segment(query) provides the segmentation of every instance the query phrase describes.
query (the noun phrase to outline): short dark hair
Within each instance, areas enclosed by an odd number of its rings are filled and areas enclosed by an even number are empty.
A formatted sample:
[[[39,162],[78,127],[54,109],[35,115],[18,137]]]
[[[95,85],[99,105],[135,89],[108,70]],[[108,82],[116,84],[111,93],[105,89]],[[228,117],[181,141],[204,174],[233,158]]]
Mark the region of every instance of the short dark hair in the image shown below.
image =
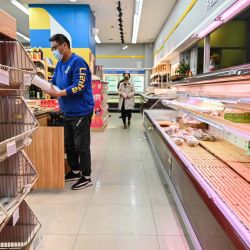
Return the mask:
[[[68,46],[70,49],[70,43],[68,39],[65,35],[61,34],[56,34],[52,36],[49,40],[50,42],[55,41],[60,44],[64,43],[65,42]]]
[[[130,73],[126,72],[124,74],[123,72],[123,77],[126,75],[128,75],[130,79],[131,76]]]

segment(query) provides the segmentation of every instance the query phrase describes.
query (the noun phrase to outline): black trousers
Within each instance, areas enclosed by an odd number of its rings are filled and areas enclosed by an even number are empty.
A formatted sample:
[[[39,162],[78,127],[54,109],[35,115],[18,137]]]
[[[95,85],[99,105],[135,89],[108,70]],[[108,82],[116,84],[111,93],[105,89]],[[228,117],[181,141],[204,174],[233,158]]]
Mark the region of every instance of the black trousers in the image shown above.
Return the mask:
[[[132,116],[132,110],[125,110],[125,100],[123,100],[123,102],[121,110],[121,114],[124,126],[125,124],[126,126],[126,119],[128,116],[128,121],[130,121]]]
[[[91,162],[90,139],[90,129],[91,123],[92,113],[86,116],[76,117],[65,117],[64,132],[65,148],[67,156],[68,163],[72,171],[73,170],[80,170],[84,176],[90,176],[91,172]]]

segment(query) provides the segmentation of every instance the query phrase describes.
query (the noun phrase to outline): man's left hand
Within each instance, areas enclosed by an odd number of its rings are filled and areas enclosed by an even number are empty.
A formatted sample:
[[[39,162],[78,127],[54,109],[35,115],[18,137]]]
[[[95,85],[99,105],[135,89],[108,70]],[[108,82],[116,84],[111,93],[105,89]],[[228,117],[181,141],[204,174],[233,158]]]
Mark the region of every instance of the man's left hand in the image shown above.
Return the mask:
[[[45,90],[45,92],[51,96],[55,97],[59,97],[67,95],[66,90],[62,90],[58,91],[52,86],[51,87],[49,90]]]

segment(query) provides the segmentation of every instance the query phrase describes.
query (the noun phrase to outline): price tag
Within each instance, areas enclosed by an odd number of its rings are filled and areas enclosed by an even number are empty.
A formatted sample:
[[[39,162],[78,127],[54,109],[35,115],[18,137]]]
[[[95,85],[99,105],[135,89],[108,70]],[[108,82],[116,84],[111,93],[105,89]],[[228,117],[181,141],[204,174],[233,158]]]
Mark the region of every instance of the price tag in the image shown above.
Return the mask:
[[[27,86],[31,85],[32,77],[30,74],[25,74],[24,72],[23,79],[24,85],[28,85]]]
[[[4,70],[0,69],[0,81],[2,84],[9,85],[9,72]]]
[[[32,143],[32,139],[29,137],[27,137],[24,141],[24,143],[23,141],[24,145],[28,146]]]
[[[10,141],[12,142],[7,143],[7,153],[8,157],[16,153],[17,152],[16,145],[15,141]]]
[[[30,192],[32,185],[30,184],[29,184],[25,185],[25,187],[23,189],[23,193]]]
[[[15,226],[18,221],[20,217],[19,210],[19,208],[17,208],[14,212],[12,218],[13,216],[13,226]]]

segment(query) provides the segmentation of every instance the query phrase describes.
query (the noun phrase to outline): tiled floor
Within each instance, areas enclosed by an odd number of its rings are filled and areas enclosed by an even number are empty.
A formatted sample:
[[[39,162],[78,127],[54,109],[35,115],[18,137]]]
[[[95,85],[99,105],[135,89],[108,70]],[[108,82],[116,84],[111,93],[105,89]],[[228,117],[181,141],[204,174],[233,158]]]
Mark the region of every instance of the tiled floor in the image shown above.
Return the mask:
[[[122,128],[118,114],[112,114],[108,127],[104,133],[92,133],[92,156],[93,170],[92,177],[94,185],[84,190],[70,191],[70,184],[67,184],[64,191],[37,192],[33,193],[26,199],[42,224],[42,228],[31,249],[41,250],[124,250],[184,250],[189,249],[189,239],[179,222],[174,204],[169,193],[167,193],[160,179],[147,141],[143,132],[142,119],[138,113],[134,115],[131,128],[126,130]]]

